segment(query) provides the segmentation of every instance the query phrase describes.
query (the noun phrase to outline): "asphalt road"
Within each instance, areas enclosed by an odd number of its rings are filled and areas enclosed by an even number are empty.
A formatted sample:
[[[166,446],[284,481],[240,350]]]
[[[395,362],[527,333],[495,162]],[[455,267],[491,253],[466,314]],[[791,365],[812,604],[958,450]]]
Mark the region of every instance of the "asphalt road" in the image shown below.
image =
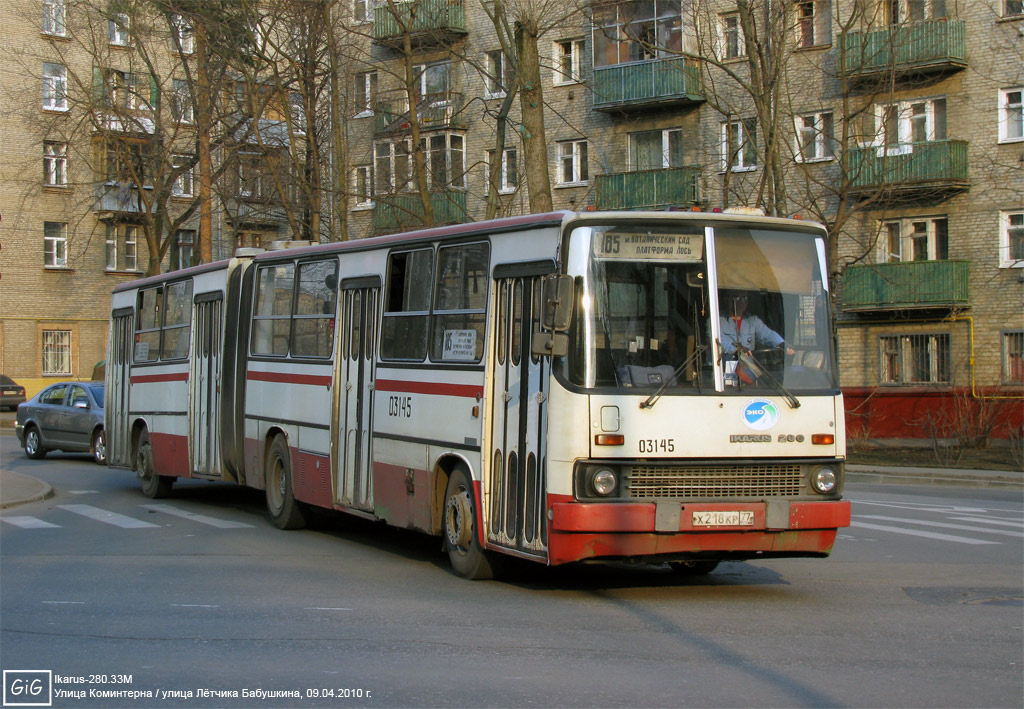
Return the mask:
[[[231,486],[189,482],[175,485],[175,497],[157,502],[141,497],[131,472],[100,469],[83,456],[52,454],[44,461],[27,461],[8,436],[1,436],[0,466],[47,480],[57,492],[52,498],[0,512],[0,665],[7,671],[51,670],[54,707],[132,707],[540,706],[593,707],[826,706],[1019,707],[1024,703],[1022,611],[1024,511],[1019,490],[850,485],[855,526],[843,531],[831,558],[727,563],[705,579],[685,579],[654,567],[522,568],[505,581],[469,582],[452,575],[437,539],[328,514],[303,531],[280,532],[267,521],[261,494]]]

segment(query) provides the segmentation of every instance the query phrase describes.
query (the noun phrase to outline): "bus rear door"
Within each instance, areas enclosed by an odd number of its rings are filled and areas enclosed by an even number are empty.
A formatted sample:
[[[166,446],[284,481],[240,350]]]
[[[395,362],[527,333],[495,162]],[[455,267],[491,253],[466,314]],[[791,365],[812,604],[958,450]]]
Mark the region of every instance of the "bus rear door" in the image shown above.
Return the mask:
[[[134,325],[134,312],[132,307],[115,310],[112,314],[109,349],[106,368],[105,405],[105,425],[108,465],[131,468],[133,463],[130,436],[130,369],[132,360]]]
[[[220,292],[196,295],[194,309],[193,335],[194,339],[190,378],[191,387],[189,416],[190,420],[191,466],[193,474],[198,477],[219,478],[221,474],[219,436],[220,404],[222,308],[223,297]]]

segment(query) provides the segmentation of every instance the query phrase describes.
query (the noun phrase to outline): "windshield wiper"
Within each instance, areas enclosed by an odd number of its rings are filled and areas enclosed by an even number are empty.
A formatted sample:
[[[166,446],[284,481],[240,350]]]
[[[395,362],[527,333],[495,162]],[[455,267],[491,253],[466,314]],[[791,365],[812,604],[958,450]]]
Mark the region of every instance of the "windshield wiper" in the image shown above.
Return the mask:
[[[783,384],[765,370],[757,361],[749,350],[739,347],[736,348],[738,361],[752,373],[759,382],[763,381],[783,396],[791,408],[800,408],[800,401],[790,392],[785,388]]]
[[[694,352],[681,363],[674,371],[671,376],[664,381],[660,387],[644,401],[640,403],[640,409],[652,408],[657,401],[666,389],[676,381],[681,373],[696,360],[707,349],[706,346],[701,345],[694,348]]]

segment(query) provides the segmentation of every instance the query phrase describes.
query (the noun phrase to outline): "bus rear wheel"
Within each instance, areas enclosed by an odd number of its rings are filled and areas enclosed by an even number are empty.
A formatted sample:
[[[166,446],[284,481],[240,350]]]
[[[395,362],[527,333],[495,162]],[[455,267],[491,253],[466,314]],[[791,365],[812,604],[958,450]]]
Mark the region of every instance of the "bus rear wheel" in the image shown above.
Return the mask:
[[[265,482],[267,506],[272,522],[280,529],[297,529],[305,526],[305,517],[301,503],[295,500],[292,483],[290,454],[286,439],[283,435],[277,435],[269,447],[265,463]]]
[[[453,568],[459,575],[472,580],[492,579],[495,571],[493,556],[482,549],[478,539],[476,517],[469,474],[463,467],[458,467],[453,470],[446,488],[443,523],[443,535],[446,549]]]
[[[157,499],[167,497],[171,490],[174,479],[170,477],[158,475],[154,469],[152,448],[147,431],[143,431],[140,436],[135,458],[135,470],[140,482],[140,487],[145,497],[152,499]]]

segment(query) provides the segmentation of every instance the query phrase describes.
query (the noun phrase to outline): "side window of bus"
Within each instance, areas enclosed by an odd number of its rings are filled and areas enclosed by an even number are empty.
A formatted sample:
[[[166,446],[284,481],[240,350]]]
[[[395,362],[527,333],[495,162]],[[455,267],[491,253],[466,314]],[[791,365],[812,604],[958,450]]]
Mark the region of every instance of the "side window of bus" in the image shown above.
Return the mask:
[[[192,295],[192,283],[190,280],[169,284],[166,289],[164,320],[162,327],[162,344],[161,359],[180,359],[188,356],[190,342]]]
[[[134,363],[140,363],[157,361],[160,353],[160,311],[163,293],[163,287],[158,287],[139,291],[136,318],[134,356]]]
[[[432,274],[433,254],[431,248],[413,251],[392,253],[389,258],[388,279],[386,288],[380,345],[380,356],[384,359],[422,361],[426,356],[431,287],[433,283]]]
[[[488,279],[489,245],[485,242],[442,248],[438,251],[437,264],[437,284],[435,294],[430,356],[432,360],[442,362],[479,362],[483,354],[484,326]]]
[[[332,352],[335,316],[337,304],[338,264],[335,260],[325,260],[299,264],[297,297],[294,309],[295,314],[292,338],[291,354],[296,357],[329,357]]]
[[[282,356],[288,355],[291,324],[292,301],[295,267],[293,263],[287,263],[260,267],[257,276],[257,290],[252,333],[251,348],[252,354]]]

